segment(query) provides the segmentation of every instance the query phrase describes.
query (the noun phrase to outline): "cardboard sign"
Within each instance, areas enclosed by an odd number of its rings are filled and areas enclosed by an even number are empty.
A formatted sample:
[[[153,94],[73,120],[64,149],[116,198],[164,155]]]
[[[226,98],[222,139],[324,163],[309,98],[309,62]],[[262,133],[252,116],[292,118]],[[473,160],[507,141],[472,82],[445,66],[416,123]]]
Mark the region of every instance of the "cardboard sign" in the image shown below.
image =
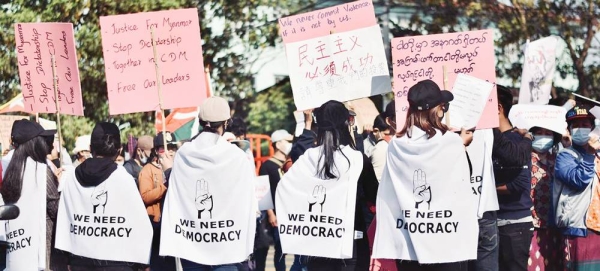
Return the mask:
[[[449,113],[445,116],[449,117],[449,126],[458,130],[462,128],[470,129],[475,127],[481,118],[484,109],[488,101],[489,95],[493,88],[493,84],[477,78],[464,74],[459,74],[457,77],[452,90],[454,96],[454,100],[450,102]]]
[[[269,178],[266,174],[265,176],[257,176],[255,184],[255,195],[258,202],[259,210],[262,211],[274,209],[273,198],[272,200],[270,185]]]
[[[447,81],[445,85],[447,89],[454,85],[457,75],[463,73],[494,83],[496,79],[495,70],[495,59],[493,35],[493,30],[481,30],[475,31],[410,37],[396,38],[392,40],[392,48],[394,88],[397,118],[396,122],[399,129],[403,129],[409,105],[407,99],[408,89],[420,81],[430,79],[437,83],[441,89],[444,89],[444,67],[446,67]],[[498,126],[497,95],[494,87],[488,98],[488,102],[477,125],[477,129],[493,128]]]
[[[537,40],[528,44],[525,54],[518,102],[521,103],[547,104],[551,95],[552,84],[556,68],[556,46],[558,41],[556,37],[549,37]]]
[[[51,59],[54,55],[56,69],[55,67],[60,108],[60,113],[71,115],[83,116],[83,108],[80,81],[73,32],[73,25],[69,23],[15,23],[15,37],[17,53],[17,59],[25,108],[28,112],[43,113],[56,113],[56,98],[54,94],[54,84]]]
[[[509,118],[513,125],[521,129],[526,129],[528,130],[534,126],[544,128],[553,131],[562,135],[566,132],[567,128],[566,117],[566,110],[562,107],[550,105],[524,104],[517,104],[512,107],[509,114]]]
[[[2,115],[0,115],[0,142],[2,150],[7,149],[9,148],[12,128],[13,123],[17,120],[24,119],[28,119],[28,117],[24,116]]]
[[[153,111],[159,109],[159,100],[151,30],[154,29],[154,43],[156,47],[163,101],[163,108],[167,109],[199,106],[206,97],[207,92],[204,72],[199,22],[196,8],[100,17],[101,30],[109,103],[110,115],[138,112]]]
[[[280,31],[286,47],[286,53],[290,70],[290,79],[294,96],[294,101],[298,110],[304,110],[318,107],[328,100],[348,101],[380,94],[391,91],[391,84],[384,47],[382,41],[381,31],[375,19],[373,5],[370,0],[363,0],[295,16],[280,19]]]

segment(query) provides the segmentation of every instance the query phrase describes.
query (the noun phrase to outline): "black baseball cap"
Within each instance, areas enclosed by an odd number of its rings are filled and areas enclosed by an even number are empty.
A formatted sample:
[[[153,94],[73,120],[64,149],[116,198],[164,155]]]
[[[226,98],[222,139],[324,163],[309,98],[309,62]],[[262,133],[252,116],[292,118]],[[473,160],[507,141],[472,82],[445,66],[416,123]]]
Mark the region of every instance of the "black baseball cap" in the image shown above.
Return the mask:
[[[22,120],[18,120],[14,122],[12,127],[11,134],[11,141],[18,144],[22,144],[32,139],[37,136],[54,136],[57,131],[55,130],[46,130],[38,123],[24,119]]]
[[[428,110],[443,103],[451,102],[454,98],[452,93],[446,90],[440,90],[439,86],[434,82],[430,80],[425,80],[419,82],[410,88],[407,96],[410,107],[420,111]]]
[[[120,131],[116,124],[107,122],[99,122],[101,123],[97,123],[93,130],[91,134],[91,142],[102,142],[104,141],[103,136],[108,135],[115,136],[120,138]]]
[[[177,141],[175,135],[168,131],[167,131],[165,136],[167,145],[176,145],[177,143]],[[164,132],[159,132],[154,138],[154,148],[156,148],[159,146],[164,146],[163,133]]]

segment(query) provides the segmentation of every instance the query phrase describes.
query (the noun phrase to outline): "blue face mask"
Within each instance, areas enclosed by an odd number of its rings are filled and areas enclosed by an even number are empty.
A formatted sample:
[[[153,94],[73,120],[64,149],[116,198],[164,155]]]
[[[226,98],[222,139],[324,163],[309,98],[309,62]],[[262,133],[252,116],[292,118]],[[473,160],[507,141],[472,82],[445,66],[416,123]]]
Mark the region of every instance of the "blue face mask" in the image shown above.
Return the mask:
[[[591,128],[573,128],[571,132],[572,136],[572,140],[575,145],[582,146],[586,144],[589,139],[589,135],[591,131]]]
[[[554,143],[554,141],[553,136],[545,135],[541,135],[539,136],[535,136],[535,138],[532,143],[532,146],[533,150],[539,153],[545,153],[551,149]]]

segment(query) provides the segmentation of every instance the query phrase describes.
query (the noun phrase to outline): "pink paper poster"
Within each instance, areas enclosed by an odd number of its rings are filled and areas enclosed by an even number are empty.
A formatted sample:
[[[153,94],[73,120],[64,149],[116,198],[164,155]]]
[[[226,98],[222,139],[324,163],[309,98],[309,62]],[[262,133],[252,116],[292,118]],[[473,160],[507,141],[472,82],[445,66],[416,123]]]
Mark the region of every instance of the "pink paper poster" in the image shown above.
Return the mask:
[[[376,25],[377,21],[374,15],[374,8],[372,0],[362,0],[343,4],[332,7],[282,18],[279,19],[279,30],[284,43],[288,43],[325,36],[334,33],[343,32]]]
[[[73,25],[69,23],[15,23],[15,35],[18,65],[25,110],[32,113],[56,113],[52,64],[52,55],[55,60],[55,75],[58,81],[57,85],[60,113],[71,115],[83,116],[83,108],[78,65],[73,33]]]
[[[173,10],[100,17],[100,21],[109,103],[109,110],[111,115],[159,110],[159,100],[152,42],[151,29],[154,29],[154,42],[157,53],[159,76],[162,91],[163,103],[163,108],[167,109],[199,106],[206,97],[206,89],[199,23],[197,8]]]
[[[494,83],[496,82],[493,30],[480,30],[474,31],[444,34],[397,38],[392,40],[393,75],[393,88],[395,96],[397,123],[399,129],[404,127],[407,112],[409,105],[407,99],[408,89],[420,81],[430,79],[437,83],[441,89],[444,89],[444,78],[443,73],[445,65],[447,76],[446,89],[451,91],[458,74],[462,73]],[[488,98],[488,103],[485,107],[482,116],[477,125],[477,129],[493,128],[498,126],[497,96],[495,86]]]

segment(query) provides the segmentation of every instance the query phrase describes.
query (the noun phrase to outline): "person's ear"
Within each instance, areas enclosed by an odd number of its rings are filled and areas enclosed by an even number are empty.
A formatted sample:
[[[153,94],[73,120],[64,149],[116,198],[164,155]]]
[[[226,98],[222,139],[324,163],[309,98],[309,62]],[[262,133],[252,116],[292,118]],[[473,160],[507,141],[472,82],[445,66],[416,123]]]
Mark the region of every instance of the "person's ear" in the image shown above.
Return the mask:
[[[503,108],[501,104],[499,102],[498,107],[498,113],[499,115],[503,115]]]

